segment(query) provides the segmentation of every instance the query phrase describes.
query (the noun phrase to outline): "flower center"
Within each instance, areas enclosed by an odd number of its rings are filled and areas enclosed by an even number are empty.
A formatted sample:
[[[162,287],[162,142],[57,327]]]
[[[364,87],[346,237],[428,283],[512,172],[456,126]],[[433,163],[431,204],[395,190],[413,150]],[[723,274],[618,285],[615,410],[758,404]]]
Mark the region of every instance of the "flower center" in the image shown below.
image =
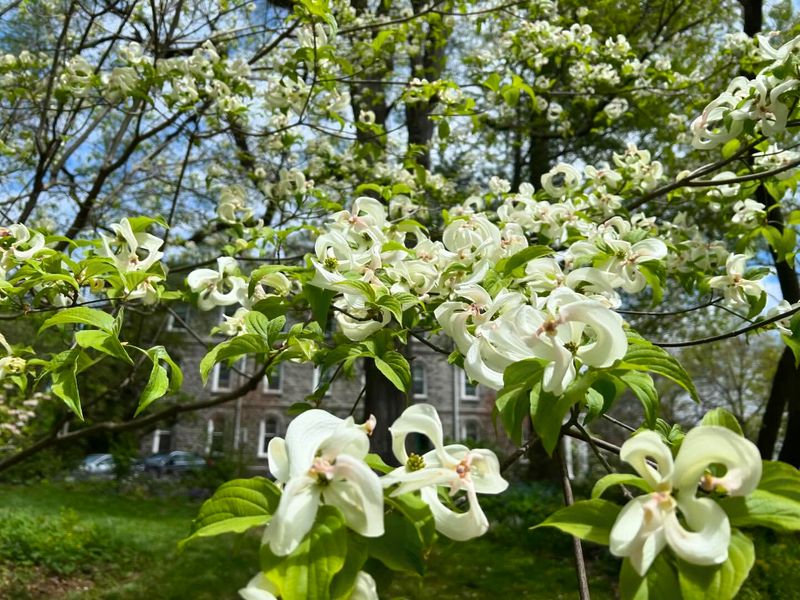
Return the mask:
[[[407,472],[412,472],[417,471],[422,469],[426,466],[423,458],[419,455],[413,453],[409,455],[406,463],[405,468]]]
[[[309,471],[309,475],[317,480],[318,485],[328,485],[334,477],[334,468],[335,460],[330,461],[323,457],[319,456],[314,459],[314,461]]]

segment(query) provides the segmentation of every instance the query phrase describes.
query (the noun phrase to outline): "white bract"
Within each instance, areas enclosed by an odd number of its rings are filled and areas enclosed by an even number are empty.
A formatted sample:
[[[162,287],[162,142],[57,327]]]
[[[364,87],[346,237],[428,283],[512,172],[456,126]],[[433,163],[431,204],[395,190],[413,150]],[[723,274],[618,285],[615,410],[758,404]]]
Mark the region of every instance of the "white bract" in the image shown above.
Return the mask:
[[[666,545],[681,559],[697,565],[716,565],[727,561],[731,532],[726,512],[711,497],[698,497],[698,485],[706,492],[726,493],[732,496],[745,496],[755,489],[761,477],[762,465],[759,451],[752,442],[726,428],[714,426],[699,426],[687,434],[674,461],[670,450],[655,431],[645,431],[626,441],[621,448],[620,458],[632,465],[653,491],[633,499],[620,512],[610,533],[610,551],[617,556],[629,558],[635,571],[643,576]],[[708,469],[721,464],[726,470],[723,476],[715,477]],[[683,518],[685,525],[679,520],[679,513]]]
[[[247,299],[247,282],[243,277],[233,274],[237,267],[237,261],[230,257],[221,257],[217,259],[218,269],[216,270],[202,268],[192,271],[187,278],[187,282],[191,290],[199,294],[198,307],[202,310],[210,310],[217,306],[227,306],[239,303],[244,304]]]
[[[124,218],[118,223],[110,226],[116,237],[111,237],[101,233],[103,248],[103,254],[113,259],[118,269],[122,273],[147,271],[163,257],[163,252],[159,251],[164,242],[159,238],[147,232],[134,232],[128,219]]]
[[[435,408],[428,404],[415,404],[406,409],[390,428],[393,441],[393,452],[402,465],[382,478],[381,482],[387,487],[400,484],[391,492],[392,496],[420,490],[422,499],[428,504],[433,515],[437,531],[454,540],[463,541],[480,536],[488,530],[489,523],[478,502],[477,493],[498,494],[508,488],[508,482],[501,477],[498,459],[492,451],[484,449],[470,449],[460,444],[444,445],[442,425]],[[454,512],[440,500],[438,487],[448,487],[451,497],[461,490],[466,491],[469,507],[466,512]],[[425,435],[435,448],[421,456],[407,453],[405,443],[407,436],[413,433]]]
[[[356,425],[351,417],[343,420],[317,408],[301,414],[290,423],[285,439],[273,437],[268,448],[269,469],[283,488],[278,508],[265,530],[263,538],[275,555],[284,556],[292,553],[312,527],[320,504],[324,503],[335,507],[342,511],[346,525],[364,537],[378,537],[383,535],[383,495],[380,480],[364,461],[369,449],[368,433],[374,428],[374,418],[362,426]]]
[[[726,261],[726,275],[712,277],[709,281],[709,286],[713,289],[722,289],[725,300],[734,306],[749,307],[748,298],[759,298],[764,291],[762,284],[757,281],[744,279],[747,257],[741,254],[730,254]]]

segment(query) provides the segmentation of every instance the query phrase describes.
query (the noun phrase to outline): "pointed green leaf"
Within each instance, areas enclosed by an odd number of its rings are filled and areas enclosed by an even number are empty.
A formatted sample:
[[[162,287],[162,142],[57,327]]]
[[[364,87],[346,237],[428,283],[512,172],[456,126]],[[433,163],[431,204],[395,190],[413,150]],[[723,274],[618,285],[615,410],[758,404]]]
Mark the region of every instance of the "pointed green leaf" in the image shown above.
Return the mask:
[[[755,561],[755,555],[753,543],[748,537],[738,530],[733,530],[728,551],[728,558],[726,562],[720,565],[704,566],[692,564],[677,558],[677,567],[681,592],[684,600],[706,600],[710,598],[717,600],[730,600],[734,598],[748,575]]]
[[[633,332],[628,332],[628,350],[622,361],[615,366],[615,370],[626,370],[642,371],[659,374],[673,381],[685,389],[695,401],[699,402],[699,397],[689,375],[676,359],[665,350],[656,346]]]
[[[674,568],[667,559],[666,552],[661,552],[656,558],[643,578],[634,570],[627,558],[623,560],[620,575],[620,596],[622,600],[677,600],[682,597],[677,575]]]
[[[553,527],[584,540],[601,544],[608,545],[611,530],[621,509],[620,505],[601,499],[594,499],[576,502],[572,505],[560,509],[548,517],[540,524],[534,527]]]
[[[240,533],[249,529],[266,523],[277,508],[280,497],[280,491],[274,483],[262,477],[228,481],[218,488],[212,497],[203,503],[196,518],[192,523],[191,535],[180,542],[179,547],[184,547],[189,541],[201,537],[214,536],[226,533]]]
[[[113,335],[115,327],[115,321],[113,316],[103,311],[86,307],[75,307],[65,309],[60,311],[46,320],[40,328],[40,332],[52,326],[66,324],[77,324],[90,325]]]
[[[287,557],[279,557],[272,554],[267,543],[261,547],[261,566],[268,578],[276,584],[280,591],[280,597],[284,600],[327,600],[330,596],[332,582],[337,573],[343,569],[347,552],[347,530],[338,510],[330,506],[320,506],[314,526],[295,551]]]
[[[755,526],[763,526],[779,531],[800,531],[800,471],[788,464],[774,461],[763,461],[762,477],[757,489],[744,497],[727,497],[720,500],[721,505],[728,515],[732,525],[740,527]]]

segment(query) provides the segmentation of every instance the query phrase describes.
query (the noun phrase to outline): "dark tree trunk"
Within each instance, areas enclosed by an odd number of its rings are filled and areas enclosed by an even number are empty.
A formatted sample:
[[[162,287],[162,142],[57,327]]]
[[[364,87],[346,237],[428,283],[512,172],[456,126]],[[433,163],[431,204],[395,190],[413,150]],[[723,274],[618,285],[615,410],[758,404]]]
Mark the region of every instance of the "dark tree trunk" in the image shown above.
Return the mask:
[[[789,408],[789,417],[780,459],[800,467],[800,371],[795,367],[793,354],[787,347],[783,353],[773,379],[771,391],[764,413],[758,439],[758,448],[763,458],[769,460],[773,457],[783,414],[787,404]],[[772,255],[775,264],[783,298],[793,304],[800,300],[800,288],[794,266],[779,258],[773,250]],[[763,18],[763,0],[741,0],[743,11],[743,31],[752,38],[761,31]],[[785,223],[780,207],[762,185],[756,191],[756,200],[767,206],[768,222],[782,233]]]
[[[398,464],[392,452],[392,443],[388,428],[401,415],[407,404],[407,396],[396,388],[376,367],[374,360],[368,358],[365,362],[366,387],[365,394],[365,418],[374,415],[377,421],[376,426],[371,436],[371,451],[379,455],[387,464]]]

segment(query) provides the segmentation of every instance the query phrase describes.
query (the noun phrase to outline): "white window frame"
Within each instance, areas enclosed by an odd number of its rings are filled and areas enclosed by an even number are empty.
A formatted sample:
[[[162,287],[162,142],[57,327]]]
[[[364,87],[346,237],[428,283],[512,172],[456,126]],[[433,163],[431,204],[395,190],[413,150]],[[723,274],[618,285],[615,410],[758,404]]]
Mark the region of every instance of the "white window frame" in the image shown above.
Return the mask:
[[[475,384],[475,394],[471,395],[466,393],[466,388],[468,381],[468,379],[465,371],[461,370],[461,374],[459,396],[461,400],[476,401],[480,399],[480,388],[479,384]]]
[[[419,399],[424,399],[428,397],[428,388],[427,383],[428,379],[427,374],[427,370],[426,365],[416,360],[412,362],[412,366],[411,370],[412,378],[411,384],[413,392],[414,375],[413,371],[414,367],[420,368],[422,371],[422,383],[423,391],[420,393],[413,393],[413,397]]]
[[[172,332],[186,332],[187,328],[182,326],[178,326],[175,317],[175,315],[170,312],[167,323],[167,331]],[[189,305],[187,303],[186,308],[186,315],[181,317],[186,323],[188,320],[190,309]]]
[[[475,441],[480,434],[480,424],[477,419],[471,418],[462,420],[461,427],[460,436],[461,440],[470,440]],[[474,426],[478,434],[475,438],[471,438],[468,434],[468,427],[470,424]]]
[[[207,419],[207,436],[205,448],[205,454],[206,456],[210,455],[213,447],[214,433],[215,435],[216,430],[214,426],[214,418]],[[224,428],[221,432],[223,436],[223,449],[224,447]]]
[[[283,381],[284,377],[283,368],[283,363],[279,363],[276,369],[279,374],[279,386],[275,388],[270,387],[270,378],[266,375],[264,376],[262,385],[264,393],[273,394],[282,394],[283,390]]]
[[[264,447],[264,440],[266,433],[266,425],[267,419],[274,419],[276,424],[275,430],[275,434],[272,439],[280,435],[281,421],[277,415],[269,414],[259,422],[259,434],[257,450],[257,456],[260,458],[268,458],[268,447]]]
[[[172,434],[171,430],[167,429],[155,429],[153,435],[153,440],[151,449],[153,454],[158,453],[158,449],[160,444],[160,438],[162,434]]]
[[[234,368],[232,365],[230,368],[231,374],[231,378],[230,387],[222,388],[219,385],[219,374],[222,364],[223,363],[217,363],[214,367],[212,375],[212,392],[228,392],[233,390],[233,377],[235,374]]]

